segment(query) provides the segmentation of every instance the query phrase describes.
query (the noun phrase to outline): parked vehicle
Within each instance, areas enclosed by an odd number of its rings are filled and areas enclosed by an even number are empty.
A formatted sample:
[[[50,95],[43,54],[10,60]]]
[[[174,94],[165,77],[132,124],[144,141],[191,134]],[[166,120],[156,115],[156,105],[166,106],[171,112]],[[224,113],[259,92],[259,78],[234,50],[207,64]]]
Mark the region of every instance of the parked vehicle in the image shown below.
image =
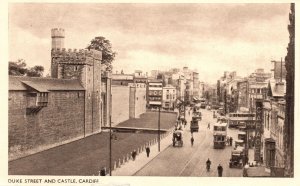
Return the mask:
[[[238,147],[244,147],[245,146],[245,142],[242,140],[235,140],[235,145],[236,149]]]
[[[244,148],[242,147],[238,147],[234,150],[232,150],[230,162],[229,160],[229,167],[232,168],[243,168],[244,151]]]
[[[244,143],[246,139],[246,132],[242,131],[238,131],[238,139],[243,141]]]

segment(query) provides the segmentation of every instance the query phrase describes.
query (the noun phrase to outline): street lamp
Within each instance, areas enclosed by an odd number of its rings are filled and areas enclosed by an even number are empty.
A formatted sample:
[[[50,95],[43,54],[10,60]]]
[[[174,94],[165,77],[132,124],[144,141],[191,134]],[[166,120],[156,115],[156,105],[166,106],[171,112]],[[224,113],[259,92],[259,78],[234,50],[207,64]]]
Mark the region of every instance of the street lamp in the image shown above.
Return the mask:
[[[110,120],[109,125],[110,123],[109,127],[110,125],[109,130],[109,175],[112,176],[112,146],[111,135],[112,137],[111,125],[112,121],[111,123],[111,113],[110,115]]]

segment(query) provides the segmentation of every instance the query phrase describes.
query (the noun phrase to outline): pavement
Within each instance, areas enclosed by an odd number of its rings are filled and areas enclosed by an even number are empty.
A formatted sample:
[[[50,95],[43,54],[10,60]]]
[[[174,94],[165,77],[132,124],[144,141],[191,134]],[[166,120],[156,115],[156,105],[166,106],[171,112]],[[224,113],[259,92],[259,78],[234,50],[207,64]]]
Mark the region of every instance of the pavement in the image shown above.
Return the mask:
[[[156,140],[150,147],[150,154],[148,158],[145,151],[145,149],[143,149],[143,151],[138,154],[135,160],[132,160],[132,158],[118,168],[112,171],[112,176],[131,176],[133,175],[145,166],[150,162],[158,155],[168,147],[171,145],[172,141],[172,135],[171,130],[168,134],[167,132],[163,139],[161,139],[160,144],[160,151],[158,151],[158,144]]]

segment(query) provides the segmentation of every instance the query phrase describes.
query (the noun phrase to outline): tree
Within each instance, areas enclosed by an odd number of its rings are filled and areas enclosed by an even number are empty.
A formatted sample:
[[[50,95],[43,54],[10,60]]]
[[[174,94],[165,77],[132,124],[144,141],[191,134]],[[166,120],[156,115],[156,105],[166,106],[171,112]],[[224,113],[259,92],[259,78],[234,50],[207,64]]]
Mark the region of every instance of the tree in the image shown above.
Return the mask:
[[[41,77],[43,76],[44,68],[43,66],[39,66],[37,65],[31,68],[27,71],[27,76],[34,77]]]
[[[18,59],[18,61],[17,62],[9,61],[9,75],[20,76],[24,76],[27,72],[26,64],[24,59]]]
[[[42,77],[43,76],[44,68],[43,66],[39,66],[37,65],[31,68],[29,67],[27,67],[27,65],[24,59],[18,59],[18,61],[17,62],[9,61],[9,75],[20,76],[38,77]]]
[[[117,53],[112,50],[112,46],[109,40],[108,41],[105,37],[99,36],[101,37],[95,37],[90,43],[87,48],[87,49],[91,50],[90,49],[98,50],[102,52],[102,59],[101,64],[105,65],[106,66],[105,70],[111,72],[112,72],[113,66],[112,68],[112,63],[115,58],[115,57]]]

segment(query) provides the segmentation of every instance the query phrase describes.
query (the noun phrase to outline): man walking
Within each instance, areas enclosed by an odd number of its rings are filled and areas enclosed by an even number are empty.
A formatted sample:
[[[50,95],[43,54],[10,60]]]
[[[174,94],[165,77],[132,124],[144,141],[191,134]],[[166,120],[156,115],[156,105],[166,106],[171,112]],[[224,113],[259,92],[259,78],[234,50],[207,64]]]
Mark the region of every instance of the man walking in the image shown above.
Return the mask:
[[[210,129],[210,123],[208,123],[207,128],[208,129]]]
[[[136,158],[137,153],[135,149],[132,153],[133,162]]]
[[[233,138],[231,137],[229,138],[230,146],[232,146],[232,144]]]
[[[148,147],[147,145],[146,150],[147,157],[149,157],[150,151],[149,145]]]
[[[194,139],[192,135],[191,140],[191,145],[192,147],[194,143]]]
[[[218,177],[222,177],[223,169],[223,167],[219,164],[217,168],[218,172]]]

